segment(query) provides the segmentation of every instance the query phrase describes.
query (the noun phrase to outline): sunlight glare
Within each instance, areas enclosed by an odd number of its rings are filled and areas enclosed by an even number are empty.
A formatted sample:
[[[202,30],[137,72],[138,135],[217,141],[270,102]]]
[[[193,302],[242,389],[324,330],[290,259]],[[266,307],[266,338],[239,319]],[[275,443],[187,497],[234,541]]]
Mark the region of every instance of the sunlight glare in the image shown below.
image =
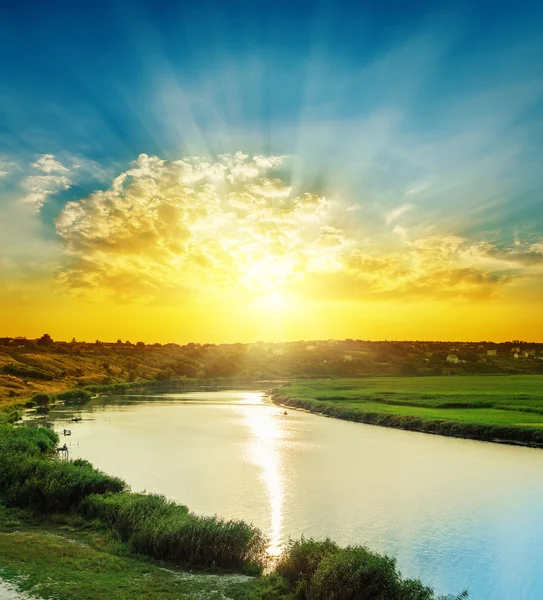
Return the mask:
[[[274,411],[268,410],[264,407],[252,406],[243,406],[243,415],[251,431],[250,451],[254,462],[261,470],[261,477],[267,489],[270,508],[270,521],[268,555],[277,557],[282,551],[281,544],[283,525],[283,510],[284,494],[279,445],[283,434],[277,415]]]

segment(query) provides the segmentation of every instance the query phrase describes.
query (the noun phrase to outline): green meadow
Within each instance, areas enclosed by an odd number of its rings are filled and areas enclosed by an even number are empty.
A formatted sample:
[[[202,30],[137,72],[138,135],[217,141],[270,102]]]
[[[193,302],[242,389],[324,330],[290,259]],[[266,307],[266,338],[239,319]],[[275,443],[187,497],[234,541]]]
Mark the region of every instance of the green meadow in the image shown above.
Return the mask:
[[[502,440],[538,444],[543,443],[543,375],[490,376],[484,375],[467,376],[405,377],[375,377],[351,379],[317,380],[288,383],[274,393],[274,398],[277,402],[338,418],[380,425],[477,439]]]

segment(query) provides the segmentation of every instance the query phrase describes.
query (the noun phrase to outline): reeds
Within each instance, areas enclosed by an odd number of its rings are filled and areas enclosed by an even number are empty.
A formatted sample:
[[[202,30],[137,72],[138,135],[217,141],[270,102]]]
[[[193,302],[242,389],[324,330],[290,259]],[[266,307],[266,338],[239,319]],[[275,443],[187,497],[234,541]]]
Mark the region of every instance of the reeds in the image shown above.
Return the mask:
[[[88,519],[98,519],[117,531],[123,540],[128,542],[134,552],[179,565],[197,567],[217,567],[225,569],[248,569],[253,572],[261,570],[264,565],[267,541],[262,532],[255,527],[238,520],[227,520],[216,517],[202,517],[189,512],[187,508],[169,501],[160,496],[143,494],[124,493],[122,494],[90,495],[80,506],[81,515]]]

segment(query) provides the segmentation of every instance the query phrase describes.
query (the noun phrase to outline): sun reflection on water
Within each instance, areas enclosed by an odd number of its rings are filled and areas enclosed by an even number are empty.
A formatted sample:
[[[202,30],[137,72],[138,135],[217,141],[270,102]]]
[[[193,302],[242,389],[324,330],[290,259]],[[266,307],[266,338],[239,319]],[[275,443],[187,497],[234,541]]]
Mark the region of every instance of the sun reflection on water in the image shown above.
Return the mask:
[[[278,556],[282,550],[281,543],[283,527],[283,510],[284,492],[281,468],[280,440],[284,437],[283,430],[281,426],[281,417],[279,413],[273,410],[264,410],[255,404],[263,404],[261,393],[247,393],[241,403],[248,405],[241,408],[244,419],[251,432],[249,450],[251,458],[261,471],[261,477],[266,487],[270,509],[270,525],[268,533],[269,542],[268,551],[269,556]]]

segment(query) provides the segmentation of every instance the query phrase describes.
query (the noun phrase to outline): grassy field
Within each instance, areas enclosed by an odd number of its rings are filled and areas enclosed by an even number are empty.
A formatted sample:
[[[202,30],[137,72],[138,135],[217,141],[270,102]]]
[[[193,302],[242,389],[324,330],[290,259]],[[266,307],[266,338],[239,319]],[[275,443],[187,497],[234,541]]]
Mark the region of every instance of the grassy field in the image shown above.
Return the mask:
[[[72,517],[34,520],[28,517],[25,513],[0,506],[0,577],[15,584],[16,588],[42,598],[54,598],[60,600],[96,600],[104,598],[116,598],[120,600],[134,600],[152,598],[160,600],[210,600],[218,598],[237,600],[259,599],[270,584],[251,577],[237,574],[213,574],[193,573],[167,568],[160,564],[130,555],[127,546],[111,536],[87,526],[83,522]]]
[[[276,394],[275,401],[340,418],[388,426],[482,439],[503,439],[520,442],[543,443],[543,376],[537,375],[494,376],[472,375],[468,376],[404,377],[379,377],[295,382],[284,385]]]

